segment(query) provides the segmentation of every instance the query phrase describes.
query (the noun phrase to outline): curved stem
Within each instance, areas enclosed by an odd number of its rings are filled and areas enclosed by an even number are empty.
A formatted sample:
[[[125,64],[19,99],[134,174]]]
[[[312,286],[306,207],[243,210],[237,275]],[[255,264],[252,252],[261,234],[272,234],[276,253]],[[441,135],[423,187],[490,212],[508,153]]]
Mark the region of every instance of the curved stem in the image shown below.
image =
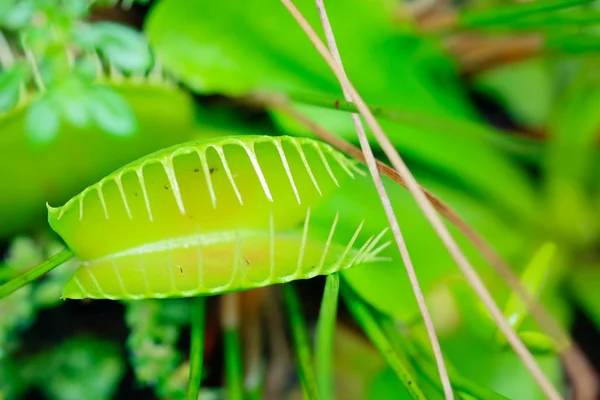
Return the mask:
[[[1,299],[9,295],[15,291],[54,269],[70,259],[74,256],[73,252],[68,248],[66,248],[61,251],[44,262],[23,274],[13,279],[0,287],[0,299]]]
[[[340,278],[338,272],[327,276],[323,297],[321,304],[316,331],[316,344],[315,353],[316,369],[320,393],[323,399],[334,399],[333,355],[333,346],[338,304]]]
[[[223,295],[221,299],[221,324],[223,329],[224,341],[226,386],[227,390],[227,399],[232,400],[242,400],[244,392],[243,380],[242,361],[239,328],[239,293],[234,292]]]
[[[299,299],[291,283],[282,285],[287,307],[293,341],[297,362],[298,372],[306,398],[313,400],[319,399],[319,394],[315,375],[306,325],[301,312]]]
[[[371,112],[377,117],[421,129],[427,128],[478,140],[482,140],[504,151],[529,159],[536,159],[540,157],[540,140],[534,137],[529,137],[517,132],[501,131],[472,121],[455,118],[444,117],[422,114],[416,112],[369,105]],[[307,93],[295,93],[287,94],[291,101],[307,105],[353,113],[359,112],[354,102]]]
[[[205,297],[197,297],[192,299],[191,310],[191,337],[190,360],[190,374],[187,400],[197,400],[199,396],[202,374],[204,347],[204,335],[205,313]]]

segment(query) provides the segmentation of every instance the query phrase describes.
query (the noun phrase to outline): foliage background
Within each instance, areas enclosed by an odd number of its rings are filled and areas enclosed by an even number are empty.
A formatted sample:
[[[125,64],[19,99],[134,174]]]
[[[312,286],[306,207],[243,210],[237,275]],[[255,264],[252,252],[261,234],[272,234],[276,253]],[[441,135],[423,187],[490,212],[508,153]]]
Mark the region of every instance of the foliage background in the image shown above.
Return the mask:
[[[448,203],[496,248],[565,327],[573,332],[594,363],[599,363],[594,345],[600,320],[598,253],[599,221],[597,139],[599,119],[597,7],[593,1],[557,1],[522,4],[491,0],[468,1],[458,5],[434,4],[430,13],[418,12],[420,4],[367,0],[326,2],[348,75],[367,102],[390,112],[379,121],[422,184]],[[154,150],[191,139],[234,134],[313,135],[287,114],[252,102],[250,96],[287,95],[299,111],[346,140],[357,143],[348,113],[334,109],[343,96],[336,80],[280,3],[271,1],[223,2],[167,0],[127,3],[69,1],[0,0],[0,183],[0,237],[6,252],[0,267],[0,281],[6,281],[58,251],[62,245],[46,228],[44,203],[58,205],[122,164]],[[188,381],[189,303],[183,300],[148,301],[131,303],[59,301],[60,289],[76,266],[72,262],[0,302],[0,398],[183,398]],[[467,287],[450,258],[405,189],[386,182],[450,362],[463,376],[511,398],[539,398],[540,394],[518,360],[497,337],[496,328]],[[406,397],[406,390],[361,333],[345,307],[340,310],[335,347],[336,382],[340,398],[385,398],[391,393]],[[353,268],[343,274],[344,281],[374,310],[401,322],[403,337],[427,357],[426,342],[413,297],[396,252],[389,248],[386,253],[397,262]],[[465,238],[453,232],[508,315],[555,385],[567,387],[552,341],[544,335]],[[353,210],[356,220],[344,222],[348,228],[364,218],[386,224],[370,180],[365,178],[354,188],[331,198],[314,214],[317,222],[341,207]],[[217,322],[217,299],[211,299],[207,316],[205,388],[218,398],[222,384],[222,338]],[[323,279],[297,284],[310,328],[315,326]],[[280,380],[283,394],[300,395],[292,362]],[[316,28],[318,16],[311,0],[296,2]],[[431,399],[439,395],[434,383],[418,378]],[[453,16],[453,25],[426,29],[447,15]],[[245,292],[247,302],[267,295]],[[260,314],[258,306],[245,310],[251,317]]]

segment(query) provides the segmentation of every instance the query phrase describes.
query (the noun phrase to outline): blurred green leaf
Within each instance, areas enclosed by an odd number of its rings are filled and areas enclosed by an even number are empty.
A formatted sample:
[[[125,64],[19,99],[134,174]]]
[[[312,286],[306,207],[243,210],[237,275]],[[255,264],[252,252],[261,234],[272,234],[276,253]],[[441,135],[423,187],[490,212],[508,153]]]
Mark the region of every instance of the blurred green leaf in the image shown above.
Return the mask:
[[[128,136],[134,134],[137,129],[137,122],[132,109],[125,99],[117,92],[106,86],[96,86],[91,94],[94,100],[91,114],[98,126],[110,134],[118,136]]]
[[[562,236],[563,240],[576,246],[593,245],[600,236],[600,221],[590,198],[590,193],[600,187],[595,176],[591,174],[594,161],[597,156],[596,144],[600,125],[600,114],[597,110],[600,106],[600,80],[597,71],[599,60],[594,57],[580,60],[573,63],[570,69],[565,71],[565,77],[569,78],[560,96],[555,103],[549,123],[550,135],[549,145],[544,166],[547,201],[547,225]]]
[[[234,96],[257,92],[301,93],[343,98],[339,84],[297,24],[283,6],[263,0],[255,0],[233,7],[226,3],[161,0],[154,5],[144,29],[164,68],[195,90],[207,94],[217,93]],[[335,0],[328,3],[328,9],[346,70],[354,85],[368,103],[411,111],[419,111],[425,115],[450,116],[456,119],[477,119],[460,85],[459,77],[450,59],[441,50],[435,39],[417,36],[405,27],[394,25],[390,9],[385,4],[366,0],[351,2]],[[459,138],[442,130],[426,129],[382,121],[384,129],[403,155],[460,181],[478,193],[489,197],[520,219],[534,219],[536,201],[535,194],[525,176],[498,152],[486,145],[484,138]],[[316,107],[299,104],[297,109],[339,136],[356,141],[356,135],[349,115]],[[283,132],[304,135],[310,134],[287,117],[273,111],[272,116]],[[316,9],[310,0],[295,2],[314,27],[320,25]]]
[[[0,3],[0,27],[15,30],[26,26],[29,22],[36,8],[36,4],[34,0],[2,0]]]
[[[0,70],[0,112],[6,112],[15,106],[19,99],[21,88],[25,83],[27,69],[21,64],[18,64],[6,70]]]
[[[552,266],[552,262],[556,254],[556,244],[549,242],[545,243],[535,252],[533,257],[525,269],[521,277],[520,282],[524,290],[535,299],[539,298],[544,284]],[[510,296],[506,304],[504,311],[504,315],[513,328],[518,331],[521,324],[529,313],[527,306],[518,294],[513,291]],[[505,341],[503,337],[499,340]]]
[[[77,337],[65,341],[52,349],[29,360],[28,373],[38,388],[51,400],[79,400],[83,399],[96,400],[107,400],[112,398],[125,371],[124,361],[116,343],[91,338]]]
[[[87,86],[77,77],[71,77],[58,92],[25,105],[0,116],[0,171],[18,170],[19,174],[5,173],[2,177],[4,188],[10,191],[11,196],[0,196],[0,237],[5,237],[10,233],[21,232],[43,223],[47,217],[46,201],[53,205],[60,204],[118,167],[152,151],[194,138],[212,135],[231,134],[234,123],[227,125],[222,117],[213,117],[212,113],[194,108],[191,96],[176,88],[160,82],[128,82],[104,84],[126,101],[127,107],[112,104],[101,112],[112,119],[103,121],[107,128],[117,128],[124,132],[129,129],[130,117],[121,115],[125,111],[130,110],[135,129],[133,134],[125,136],[109,134],[97,126],[91,114],[95,99],[92,94],[97,86]],[[30,129],[35,132],[34,138],[48,134],[50,126],[44,124],[57,124],[60,117],[60,130],[50,142],[32,145]],[[102,101],[110,101],[110,97],[100,92]],[[49,120],[40,119],[43,115],[49,115]],[[78,128],[72,121],[83,125]],[[37,110],[41,101],[42,111]]]
[[[106,21],[87,24],[81,24],[78,28],[76,35],[76,39],[83,48],[96,48],[111,63],[121,70],[130,73],[142,73],[150,68],[152,61],[152,57],[147,43],[143,35],[131,28],[118,23]]]
[[[414,201],[410,193],[385,177],[384,182],[389,195],[413,261],[423,290],[427,293],[439,282],[458,270],[455,263]],[[390,257],[393,261],[366,264],[357,266],[343,272],[344,278],[365,300],[378,309],[401,320],[410,321],[419,313],[408,278],[397,248],[394,243],[380,254],[384,257]],[[364,240],[388,226],[388,222],[370,177],[358,178],[348,190],[341,190],[329,198],[310,215],[316,226],[321,221],[330,221],[338,210],[345,216],[339,222],[339,232],[345,232],[340,240],[350,240],[355,228],[363,219],[368,222],[360,233],[358,240]],[[527,227],[516,222],[510,227],[501,218],[483,204],[460,191],[430,179],[421,178],[420,182],[452,207],[475,229],[493,244],[496,249],[509,259],[522,251],[527,245],[526,235]],[[469,242],[451,226],[451,231],[475,267],[487,264]],[[482,274],[491,273],[491,268],[479,269]],[[321,233],[326,236],[328,231]]]
[[[551,355],[558,354],[559,350],[557,345],[553,339],[541,332],[537,331],[521,331],[523,332],[518,332],[519,336],[528,349],[535,355]],[[507,344],[506,350],[511,352],[513,351]]]
[[[29,139],[36,144],[45,144],[51,142],[58,135],[58,131],[60,124],[60,116],[51,98],[44,96],[30,106],[26,119],[26,129]]]

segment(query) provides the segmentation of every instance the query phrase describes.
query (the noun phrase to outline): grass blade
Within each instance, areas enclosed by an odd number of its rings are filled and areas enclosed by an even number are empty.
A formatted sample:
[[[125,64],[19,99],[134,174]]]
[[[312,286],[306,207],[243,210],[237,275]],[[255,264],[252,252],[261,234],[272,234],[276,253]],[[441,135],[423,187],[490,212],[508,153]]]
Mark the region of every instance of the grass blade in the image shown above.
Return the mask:
[[[335,333],[335,326],[337,314],[340,280],[339,273],[335,273],[327,276],[326,282],[317,325],[315,354],[316,368],[320,393],[322,399],[330,399],[334,398],[333,356],[333,344]]]
[[[66,248],[61,251],[47,260],[23,274],[13,279],[0,287],[0,299],[1,299],[9,295],[15,291],[64,263],[74,256],[73,252],[68,248]]]
[[[291,283],[282,285],[285,301],[287,306],[292,336],[297,362],[299,377],[306,397],[310,400],[314,400],[319,399],[315,370],[314,370],[309,341],[307,330],[300,308],[300,303],[294,288]]]
[[[395,373],[413,399],[426,399],[417,382],[412,375],[408,367],[397,354],[394,348],[384,333],[370,308],[365,304],[363,300],[359,297],[346,285],[342,284],[341,289],[341,293],[345,303],[356,320],[369,338]]]
[[[192,299],[191,314],[191,338],[190,361],[190,374],[187,399],[190,400],[197,400],[199,395],[202,376],[203,359],[204,349],[204,335],[205,313],[205,297],[197,297]]]
[[[239,327],[239,293],[234,292],[223,295],[221,299],[221,324],[223,328],[224,351],[225,365],[225,372],[227,399],[232,400],[242,400],[244,395],[243,374],[241,349]]]

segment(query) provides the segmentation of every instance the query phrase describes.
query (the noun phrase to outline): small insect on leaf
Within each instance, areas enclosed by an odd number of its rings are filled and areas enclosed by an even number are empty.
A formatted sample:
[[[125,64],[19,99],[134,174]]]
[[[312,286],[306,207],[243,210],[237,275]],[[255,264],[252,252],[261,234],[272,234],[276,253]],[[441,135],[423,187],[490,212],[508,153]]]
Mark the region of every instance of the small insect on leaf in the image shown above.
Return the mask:
[[[372,237],[362,244],[357,238],[365,222],[360,223],[350,241],[337,240],[336,225],[343,216],[339,212],[332,220],[325,236],[322,224],[311,226],[310,215],[323,197],[350,183],[359,171],[355,163],[325,144],[304,138],[258,136],[221,138],[179,145],[153,153],[120,169],[84,191],[59,208],[49,207],[49,223],[83,263],[62,293],[65,298],[93,298],[126,299],[181,297],[221,293],[258,287],[326,274],[371,260],[377,253],[377,243],[383,236]]]

